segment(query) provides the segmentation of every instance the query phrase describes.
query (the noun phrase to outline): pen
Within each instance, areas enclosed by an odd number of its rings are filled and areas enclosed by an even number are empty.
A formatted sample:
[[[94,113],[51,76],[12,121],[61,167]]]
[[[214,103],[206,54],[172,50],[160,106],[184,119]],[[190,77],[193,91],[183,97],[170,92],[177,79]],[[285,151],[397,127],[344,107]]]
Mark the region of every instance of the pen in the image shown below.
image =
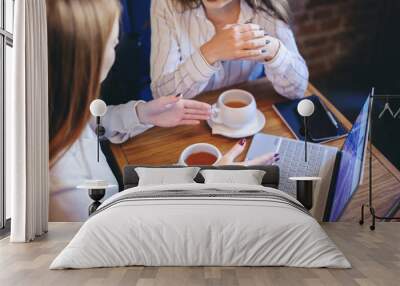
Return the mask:
[[[331,112],[327,109],[325,105],[321,102],[321,104],[326,112],[332,123],[338,130],[339,126],[337,122]]]

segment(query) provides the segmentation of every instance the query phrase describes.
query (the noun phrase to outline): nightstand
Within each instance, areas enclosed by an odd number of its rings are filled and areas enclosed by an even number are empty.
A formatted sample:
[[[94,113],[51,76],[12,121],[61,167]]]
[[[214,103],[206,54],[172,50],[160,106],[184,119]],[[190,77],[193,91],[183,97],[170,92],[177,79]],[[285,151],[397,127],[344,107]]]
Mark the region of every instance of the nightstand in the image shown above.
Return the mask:
[[[106,189],[114,187],[117,187],[114,185],[109,185],[106,181],[102,180],[91,180],[86,182],[82,185],[77,186],[78,189],[87,189],[89,197],[93,200],[93,202],[88,208],[89,216],[94,213],[101,204],[100,200],[103,199],[106,193]]]

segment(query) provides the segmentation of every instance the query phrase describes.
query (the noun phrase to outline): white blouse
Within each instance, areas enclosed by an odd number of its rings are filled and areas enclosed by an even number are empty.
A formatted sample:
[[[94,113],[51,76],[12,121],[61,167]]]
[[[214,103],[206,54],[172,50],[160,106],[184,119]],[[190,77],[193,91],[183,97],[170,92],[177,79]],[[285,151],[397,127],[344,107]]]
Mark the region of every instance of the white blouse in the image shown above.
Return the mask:
[[[93,202],[89,197],[87,191],[75,188],[88,180],[98,179],[105,180],[110,184],[117,185],[117,181],[110,168],[103,153],[100,151],[99,162],[97,162],[97,139],[93,122],[87,125],[79,139],[64,153],[50,170],[50,204],[49,221],[84,221],[88,216],[88,207]],[[136,106],[138,102],[132,101],[128,103],[116,106],[109,106],[106,114],[102,119],[102,124],[106,130],[105,136],[113,143],[121,143],[151,127],[150,125],[144,125],[140,123],[136,113]],[[116,187],[106,191],[106,198],[119,191]]]
[[[243,60],[220,62],[213,65],[208,64],[201,54],[200,47],[211,39],[215,33],[215,27],[207,18],[202,5],[195,9],[180,12],[173,4],[174,0],[152,0],[151,17],[152,38],[151,57],[151,65],[152,91],[155,98],[162,96],[182,93],[184,97],[191,98],[203,91],[212,90],[258,78],[265,72],[266,76],[272,83],[275,89],[279,94],[292,99],[302,97],[307,87],[309,74],[306,64],[299,52],[292,32],[287,24],[280,20],[274,18],[264,12],[254,13],[253,9],[243,0],[241,2],[241,10],[238,23],[245,23],[249,21],[262,27],[269,35],[281,40],[281,47],[275,58],[268,62],[263,63]]]

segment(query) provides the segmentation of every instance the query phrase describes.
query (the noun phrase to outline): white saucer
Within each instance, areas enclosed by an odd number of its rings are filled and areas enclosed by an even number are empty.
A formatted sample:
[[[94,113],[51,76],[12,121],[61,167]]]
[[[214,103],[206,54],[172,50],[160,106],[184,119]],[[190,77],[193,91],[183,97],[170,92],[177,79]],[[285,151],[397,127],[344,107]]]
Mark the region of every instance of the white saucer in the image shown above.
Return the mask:
[[[259,110],[257,110],[257,114],[255,119],[250,123],[243,127],[239,129],[233,129],[222,124],[215,123],[212,119],[207,120],[208,125],[212,128],[212,134],[220,135],[231,138],[240,138],[249,137],[254,135],[259,132],[264,128],[266,121],[264,114]]]

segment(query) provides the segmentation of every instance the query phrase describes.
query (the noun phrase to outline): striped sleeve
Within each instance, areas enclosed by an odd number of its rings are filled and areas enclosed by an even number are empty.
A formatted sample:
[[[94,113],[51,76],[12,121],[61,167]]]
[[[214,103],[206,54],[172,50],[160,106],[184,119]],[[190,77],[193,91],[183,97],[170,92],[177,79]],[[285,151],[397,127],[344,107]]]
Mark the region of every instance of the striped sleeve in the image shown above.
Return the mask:
[[[266,76],[272,83],[276,91],[283,96],[294,99],[303,97],[308,85],[309,72],[306,64],[299,52],[296,44],[294,36],[288,25],[279,20],[276,23],[276,37],[280,40],[281,44],[279,51],[275,58],[269,61],[264,64]]]
[[[152,82],[151,87],[154,98],[181,93],[186,98],[192,98],[202,91],[212,77],[219,69],[219,65],[213,66],[208,63],[201,54],[200,49],[195,49],[191,56],[181,61],[180,47],[177,42],[176,31],[174,25],[174,13],[171,7],[168,5],[170,1],[160,0],[152,0],[151,16],[152,39],[151,52],[151,76]]]

